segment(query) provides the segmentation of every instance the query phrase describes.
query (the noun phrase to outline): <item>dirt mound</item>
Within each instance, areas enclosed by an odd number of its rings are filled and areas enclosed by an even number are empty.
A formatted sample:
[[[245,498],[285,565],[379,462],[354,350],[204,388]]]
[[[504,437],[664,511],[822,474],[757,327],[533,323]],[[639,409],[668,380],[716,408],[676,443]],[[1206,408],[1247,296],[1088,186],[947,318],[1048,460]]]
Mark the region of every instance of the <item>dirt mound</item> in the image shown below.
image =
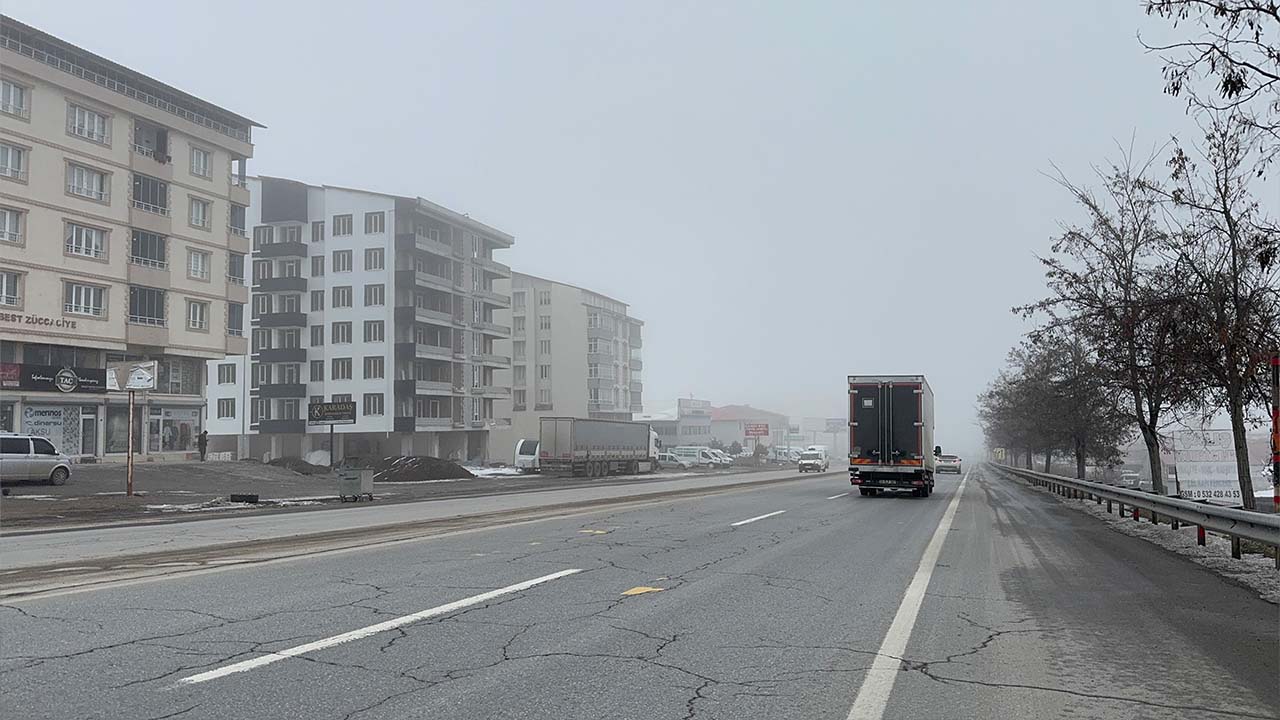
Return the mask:
[[[407,482],[475,478],[472,473],[455,462],[427,456],[394,456],[368,462],[362,466],[376,470],[375,482]]]
[[[304,475],[326,474],[330,472],[328,467],[321,465],[314,465],[296,457],[285,457],[271,460],[268,464],[272,466],[284,468],[298,473]]]

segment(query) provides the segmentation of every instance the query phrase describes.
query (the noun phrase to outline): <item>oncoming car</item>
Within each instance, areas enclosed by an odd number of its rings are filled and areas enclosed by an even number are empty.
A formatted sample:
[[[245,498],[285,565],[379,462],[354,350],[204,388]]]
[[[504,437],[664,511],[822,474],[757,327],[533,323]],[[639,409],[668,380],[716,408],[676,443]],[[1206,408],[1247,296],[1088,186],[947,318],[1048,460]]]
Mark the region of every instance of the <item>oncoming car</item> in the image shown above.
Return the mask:
[[[807,451],[802,453],[798,462],[798,466],[799,472],[826,472],[829,468],[829,462],[825,453],[818,451]]]
[[[958,474],[962,473],[962,459],[955,455],[944,454],[937,456],[936,460],[935,473],[949,472]]]

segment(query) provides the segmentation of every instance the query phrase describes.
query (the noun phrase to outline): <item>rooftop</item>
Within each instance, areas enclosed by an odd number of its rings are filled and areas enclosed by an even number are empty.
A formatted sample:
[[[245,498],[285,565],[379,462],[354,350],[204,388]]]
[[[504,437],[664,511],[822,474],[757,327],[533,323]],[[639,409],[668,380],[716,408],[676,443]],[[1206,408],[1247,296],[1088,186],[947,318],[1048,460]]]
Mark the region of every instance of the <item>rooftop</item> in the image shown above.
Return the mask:
[[[729,405],[711,409],[712,421],[741,420],[750,420],[773,419],[783,423],[788,417],[782,414],[755,408],[748,405]]]
[[[629,304],[606,295],[597,291],[572,284],[526,273],[520,272],[513,272],[513,279],[517,276],[539,281],[551,283],[568,287],[592,294],[623,306],[625,308],[630,308]],[[641,320],[628,316],[628,319],[639,324],[644,324]]]

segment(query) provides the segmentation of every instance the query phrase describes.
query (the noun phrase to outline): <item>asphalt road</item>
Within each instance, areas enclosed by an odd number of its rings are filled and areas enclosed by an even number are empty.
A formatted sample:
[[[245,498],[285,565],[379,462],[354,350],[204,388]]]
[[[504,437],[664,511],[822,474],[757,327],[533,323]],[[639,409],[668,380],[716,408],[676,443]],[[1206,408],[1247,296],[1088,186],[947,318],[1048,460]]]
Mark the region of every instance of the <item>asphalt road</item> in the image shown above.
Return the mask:
[[[1278,717],[1276,678],[1280,673],[1276,607],[1199,567],[1060,505],[1053,497],[976,469],[965,479],[946,477],[931,498],[861,498],[839,474],[381,546],[22,600],[0,607],[0,708],[14,718],[961,718],[1151,718]]]

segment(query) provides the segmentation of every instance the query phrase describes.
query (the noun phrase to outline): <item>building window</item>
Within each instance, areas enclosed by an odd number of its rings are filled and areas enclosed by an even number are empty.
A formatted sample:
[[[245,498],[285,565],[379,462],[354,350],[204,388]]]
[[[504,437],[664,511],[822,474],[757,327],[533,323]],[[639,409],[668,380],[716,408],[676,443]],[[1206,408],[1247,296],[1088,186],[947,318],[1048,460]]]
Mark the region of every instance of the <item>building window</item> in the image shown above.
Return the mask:
[[[196,147],[191,147],[191,174],[199,177],[206,178],[211,177],[211,155],[209,151]]]
[[[540,290],[538,293],[538,302],[539,306],[547,306],[551,304],[551,290]]]
[[[380,306],[385,305],[385,285],[381,284],[367,284],[364,289],[364,304],[366,307],[373,306]]]
[[[0,176],[6,177],[25,182],[27,177],[27,168],[26,149],[18,146],[0,142]]]
[[[384,342],[385,338],[384,321],[378,320],[365,320],[363,328],[363,336],[364,342]]]
[[[332,306],[335,308],[348,308],[352,307],[352,286],[335,286],[333,289]]]
[[[589,312],[587,320],[587,327],[591,329],[600,328],[600,315],[595,312]]]
[[[210,276],[211,257],[211,253],[203,251],[188,250],[188,276],[192,278],[203,280],[208,280]]]
[[[252,421],[271,420],[271,401],[266,399],[259,399],[255,401]]]
[[[527,391],[523,389],[518,389],[513,391],[513,410],[522,411],[526,409]]]
[[[220,419],[230,419],[235,417],[235,398],[222,398],[217,400],[217,417]]]
[[[522,386],[526,384],[527,371],[527,367],[523,365],[518,365],[513,368],[513,384],[517,386]]]
[[[293,313],[300,312],[300,295],[278,295],[276,312],[282,312]]]
[[[363,415],[368,416],[380,416],[384,414],[384,395],[380,393],[366,393],[363,397]]]
[[[301,226],[293,225],[288,226],[284,226],[280,228],[281,234],[280,242],[293,243],[301,243]]]
[[[517,291],[512,294],[513,309],[518,310],[524,309],[526,305],[526,293],[522,291]]]
[[[363,375],[364,379],[379,379],[384,377],[384,358],[381,356],[366,356],[363,360]]]
[[[23,237],[24,212],[11,208],[0,207],[0,242],[5,242],[17,244],[22,243]]]
[[[272,334],[270,330],[266,329],[254,329],[252,337],[252,350],[255,352],[272,348]]]
[[[311,277],[322,277],[325,273],[325,257],[322,255],[311,256]]]
[[[278,376],[277,381],[281,384],[296,384],[300,382],[300,374],[299,365],[295,363],[286,363],[278,366]]]
[[[365,234],[382,233],[385,231],[385,213],[381,211],[376,212],[367,212],[364,217],[365,221]]]
[[[255,283],[274,277],[273,266],[273,262],[269,260],[254,260],[254,277]]]
[[[333,218],[333,228],[332,233],[335,237],[340,236],[347,236],[352,234],[352,215],[347,214],[343,215],[335,215]]]
[[[285,329],[278,332],[279,347],[283,349],[296,349],[300,347],[300,330],[296,329]]]
[[[218,365],[217,374],[217,380],[218,384],[234,384],[236,381],[236,365],[233,363],[224,363]]]
[[[67,128],[69,133],[102,144],[106,144],[110,141],[109,126],[110,120],[108,116],[81,106],[72,104],[68,106]]]
[[[551,390],[548,388],[541,388],[537,390],[537,401],[538,409],[552,409],[551,400]]]
[[[301,261],[297,260],[289,260],[285,261],[280,261],[281,277],[292,278],[301,276]]]
[[[0,112],[24,119],[28,119],[30,115],[30,106],[28,100],[29,91],[25,86],[19,85],[9,80],[2,80],[0,84]]]
[[[64,285],[64,309],[65,313],[98,317],[105,316],[105,288],[67,281]]]
[[[324,325],[312,325],[310,328],[310,347],[317,347],[325,345],[324,336]]]
[[[551,365],[547,364],[538,364],[538,379],[550,379]]]
[[[75,195],[102,202],[109,202],[109,187],[106,173],[85,166],[74,164],[67,164],[67,188],[68,192]],[[2,151],[0,151],[0,166],[3,165]],[[167,215],[167,208],[162,208],[163,213]]]
[[[551,340],[539,340],[538,350],[539,354],[543,356],[547,356],[551,354]]]
[[[333,402],[351,402],[352,396],[348,393],[336,393],[330,396]]]
[[[352,358],[333,358],[331,376],[332,380],[350,380],[352,375]]]
[[[540,315],[539,318],[539,330],[551,330],[551,316],[547,315]]]
[[[106,256],[106,246],[107,234],[104,230],[75,223],[69,222],[66,225],[66,238],[64,248],[66,253],[93,258],[102,258]]]
[[[227,280],[233,284],[240,285],[244,285],[245,281],[244,273],[245,255],[241,253],[231,252],[228,255]]]
[[[352,272],[352,250],[333,251],[333,259],[332,268],[334,272]]]
[[[588,338],[588,347],[587,352],[590,354],[595,354],[599,353],[599,343],[597,338]]]
[[[323,311],[325,302],[323,290],[312,290],[310,294],[311,296],[311,311]]]
[[[381,270],[385,268],[384,251],[382,248],[369,248],[364,251],[364,260],[365,270]]]
[[[352,342],[352,327],[350,322],[334,322],[332,325],[331,339],[333,344],[348,344]]]
[[[260,246],[274,243],[274,227],[270,226],[256,226],[253,230],[253,248],[257,250]]]
[[[599,364],[597,363],[588,363],[588,374],[587,376],[589,379],[600,378]]]
[[[166,294],[164,290],[138,286],[129,286],[129,323],[162,327],[166,326]]]
[[[209,201],[198,198],[192,197],[189,200],[189,222],[191,226],[198,228],[206,229],[210,228],[211,204]]]
[[[21,276],[19,273],[10,271],[0,271],[0,306],[11,307],[17,307],[21,305],[21,295],[20,286]]]
[[[203,331],[208,329],[209,303],[205,302],[188,300],[187,309],[188,328],[194,330],[199,330]]]
[[[254,317],[258,317],[272,312],[272,296],[265,294],[257,294],[253,296]]]
[[[134,172],[132,184],[132,205],[137,208],[155,214],[169,216],[169,184],[164,181]]]
[[[309,404],[313,404],[311,405],[322,403],[324,402],[324,395],[310,395],[309,398]]]
[[[243,331],[244,303],[229,302],[227,306],[227,332],[228,336],[243,337]]]
[[[523,316],[517,316],[513,318],[513,334],[520,335],[524,335],[526,328],[526,318]]]
[[[322,382],[324,379],[324,360],[312,360],[310,363],[310,382]]]
[[[523,360],[526,356],[526,341],[513,341],[513,357],[517,360]]]
[[[299,399],[284,399],[280,401],[281,419],[295,420],[299,419],[300,403]]]
[[[322,242],[324,238],[324,228],[325,224],[324,221],[313,221],[311,224],[311,242]]]

